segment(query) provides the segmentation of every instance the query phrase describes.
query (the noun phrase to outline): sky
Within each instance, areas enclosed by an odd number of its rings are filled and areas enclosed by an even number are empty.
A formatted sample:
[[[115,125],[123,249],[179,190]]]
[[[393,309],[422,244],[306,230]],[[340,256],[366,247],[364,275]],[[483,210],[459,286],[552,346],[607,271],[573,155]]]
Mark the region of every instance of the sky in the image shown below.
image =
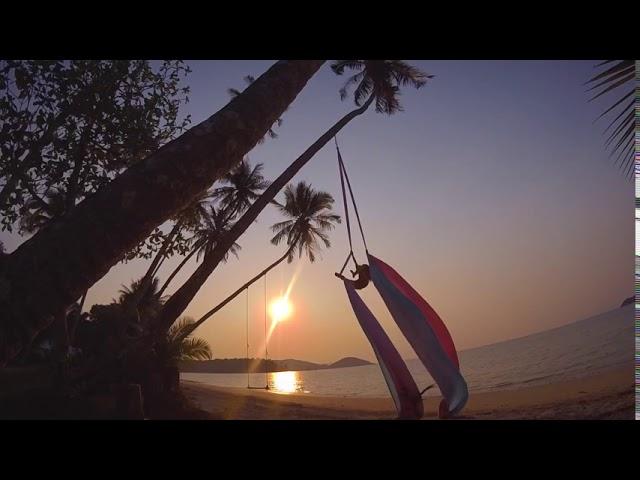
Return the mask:
[[[369,111],[354,120],[337,137],[357,200],[370,252],[393,266],[420,292],[444,320],[459,351],[546,330],[615,308],[633,292],[633,184],[614,167],[604,147],[604,122],[593,123],[607,101],[589,103],[584,82],[593,76],[595,61],[417,61],[408,61],[434,77],[422,90],[403,89],[401,100],[405,111],[389,117]],[[341,282],[334,277],[349,251],[344,223],[330,234],[332,245],[314,264],[303,258],[280,266],[267,276],[267,301],[277,298],[296,277],[290,295],[294,314],[276,326],[268,344],[270,358],[294,358],[328,363],[349,355],[374,360],[371,349],[354,316]],[[345,79],[332,73],[327,62],[309,82],[284,115],[277,139],[269,139],[248,154],[251,163],[263,163],[266,178],[274,178],[354,104],[340,99],[338,92]],[[266,209],[240,240],[240,260],[233,258],[214,272],[184,314],[197,318],[282,254],[284,246],[271,246],[269,225],[281,220],[275,209]],[[274,61],[226,61],[188,61],[193,71],[185,81],[191,88],[190,102],[183,108],[195,125],[228,103],[228,87],[244,88],[244,75],[260,76]],[[209,342],[216,358],[246,356],[246,297],[241,295],[196,331]],[[330,142],[299,172],[294,181],[304,180],[334,196],[336,213],[343,215],[335,147]],[[111,302],[121,286],[144,274],[150,260],[140,260],[117,265],[89,290],[86,305]],[[249,356],[264,356],[264,285],[261,280],[249,290]],[[416,357],[392,320],[372,285],[361,294],[405,358]],[[196,266],[193,260],[176,277],[168,293],[179,287]],[[0,236],[9,253],[23,240],[3,232]],[[176,256],[165,263],[159,275],[165,279],[181,259]],[[356,258],[364,260],[362,245],[356,240]]]

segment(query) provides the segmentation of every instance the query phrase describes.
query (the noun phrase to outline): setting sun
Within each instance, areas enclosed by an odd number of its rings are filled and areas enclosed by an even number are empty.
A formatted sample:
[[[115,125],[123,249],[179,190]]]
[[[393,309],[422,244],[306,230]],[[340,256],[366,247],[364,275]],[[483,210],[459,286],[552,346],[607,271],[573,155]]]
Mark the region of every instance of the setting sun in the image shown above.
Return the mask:
[[[274,299],[271,304],[269,310],[272,318],[274,322],[278,322],[283,320],[290,316],[292,310],[292,306],[288,299],[284,297]]]

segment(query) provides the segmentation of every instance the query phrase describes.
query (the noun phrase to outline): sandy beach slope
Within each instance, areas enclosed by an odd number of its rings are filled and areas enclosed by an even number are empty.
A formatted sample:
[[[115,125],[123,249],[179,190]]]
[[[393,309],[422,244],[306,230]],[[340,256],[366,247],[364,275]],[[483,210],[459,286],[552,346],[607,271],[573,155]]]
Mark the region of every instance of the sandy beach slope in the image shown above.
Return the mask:
[[[634,371],[633,366],[629,368],[618,369],[577,380],[525,388],[482,393],[471,393],[469,401],[460,418],[469,419],[633,419],[635,402]],[[282,394],[242,388],[219,387],[183,380],[182,385],[185,394],[196,406],[210,414],[213,419],[241,419],[254,420],[287,419],[392,419],[395,413],[391,398],[353,398],[314,396],[307,394]],[[425,403],[425,419],[435,419],[439,398],[426,398]]]

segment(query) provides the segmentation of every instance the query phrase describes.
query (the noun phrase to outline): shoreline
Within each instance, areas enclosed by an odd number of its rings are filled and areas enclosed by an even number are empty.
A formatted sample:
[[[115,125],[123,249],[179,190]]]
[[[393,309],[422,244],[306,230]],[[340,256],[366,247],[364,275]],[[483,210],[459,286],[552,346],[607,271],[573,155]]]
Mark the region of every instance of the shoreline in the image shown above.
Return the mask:
[[[459,419],[635,419],[635,384],[634,369],[633,365],[578,379],[516,389],[476,393],[470,392],[469,400]],[[180,380],[184,395],[198,408],[208,413],[212,419],[268,420],[275,419],[303,420],[312,419],[356,420],[395,419],[395,410],[391,398],[315,396],[311,394],[296,393],[288,394],[254,390],[238,387],[220,387],[187,380]],[[425,409],[424,419],[437,419],[437,406],[441,397],[426,397],[424,401]]]

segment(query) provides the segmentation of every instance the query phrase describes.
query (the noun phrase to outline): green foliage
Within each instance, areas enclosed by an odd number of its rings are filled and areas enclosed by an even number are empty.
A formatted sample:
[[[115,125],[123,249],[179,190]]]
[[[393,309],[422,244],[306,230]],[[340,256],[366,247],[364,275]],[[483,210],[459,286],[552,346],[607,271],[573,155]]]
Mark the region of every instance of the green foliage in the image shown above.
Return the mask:
[[[184,334],[190,331],[195,321],[189,317],[182,317],[170,328],[167,334],[167,345],[169,354],[173,360],[177,361],[188,360],[206,360],[212,358],[212,353],[209,344],[203,338],[194,338],[190,334],[183,338]]]
[[[188,100],[189,88],[181,85],[189,69],[182,61],[163,61],[155,67],[147,60],[84,60],[64,61],[1,60],[0,65],[0,211],[2,229],[12,231],[17,227],[18,233],[32,233],[69,212],[75,205],[113,180],[126,168],[143,159],[185,130],[191,119],[179,117],[179,107]],[[133,255],[144,255],[162,242],[162,231],[156,230],[147,241],[136,248]]]

